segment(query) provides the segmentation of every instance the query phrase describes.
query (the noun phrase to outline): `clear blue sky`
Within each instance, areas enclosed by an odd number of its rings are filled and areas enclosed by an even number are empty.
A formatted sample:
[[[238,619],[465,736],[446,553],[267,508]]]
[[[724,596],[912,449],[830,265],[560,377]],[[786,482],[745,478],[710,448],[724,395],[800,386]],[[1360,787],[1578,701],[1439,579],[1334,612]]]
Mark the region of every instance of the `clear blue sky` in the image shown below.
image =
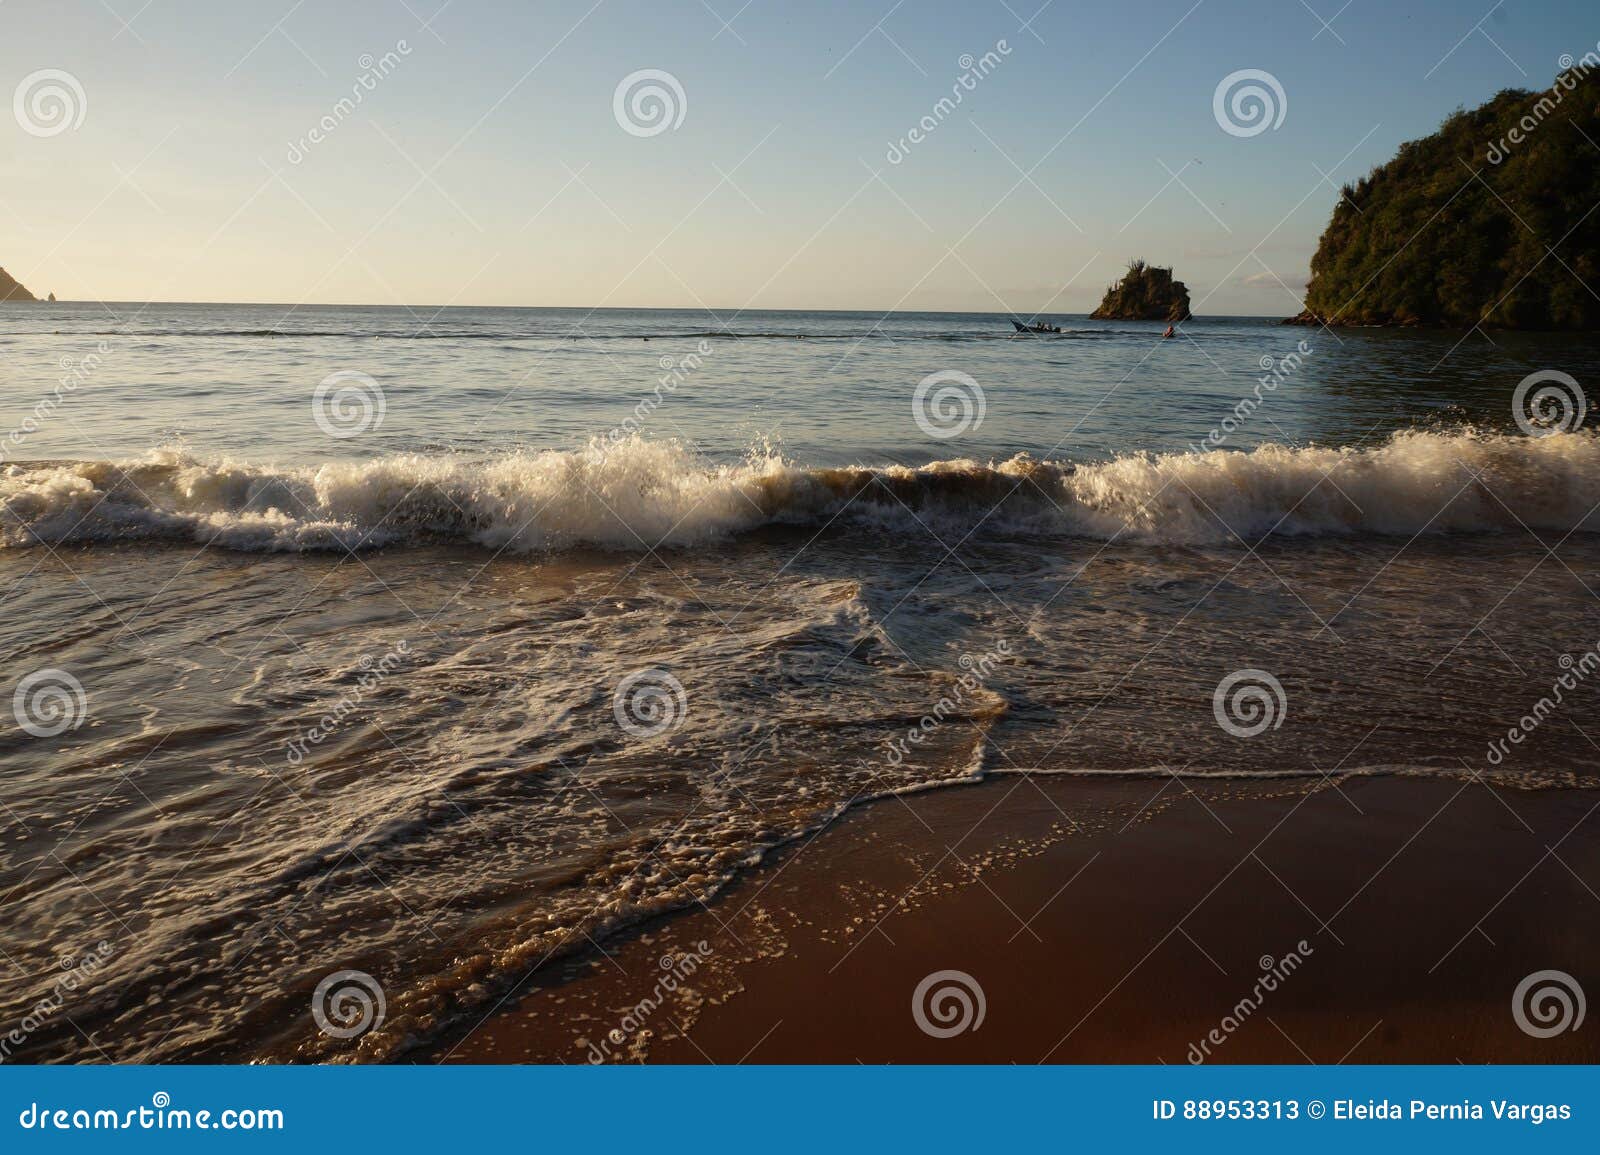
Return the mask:
[[[1086,310],[1130,256],[1174,264],[1205,313],[1288,314],[1337,191],[1330,184],[1358,177],[1459,106],[1479,104],[1504,87],[1547,87],[1564,52],[1579,56],[1600,41],[1600,10],[1592,3],[1378,3],[1373,0],[1213,0],[1114,4],[1032,0],[889,0],[506,3],[501,0],[213,3],[186,0],[5,0],[0,5],[0,96],[43,69],[64,70],[82,88],[82,123],[53,135],[31,135],[16,116],[0,116],[0,264],[35,291],[65,298],[561,305]],[[1224,133],[1212,112],[1221,78],[1243,68],[1271,72],[1287,97],[1282,125],[1249,138]],[[670,72],[684,91],[682,123],[651,137],[624,132],[612,110],[618,82],[641,68]],[[961,55],[981,56],[1004,40],[1009,51],[948,116],[934,112],[962,73]],[[398,60],[351,111],[336,112],[372,56]],[[930,114],[939,124],[896,165],[885,151]],[[291,164],[290,147],[327,116],[336,126]]]

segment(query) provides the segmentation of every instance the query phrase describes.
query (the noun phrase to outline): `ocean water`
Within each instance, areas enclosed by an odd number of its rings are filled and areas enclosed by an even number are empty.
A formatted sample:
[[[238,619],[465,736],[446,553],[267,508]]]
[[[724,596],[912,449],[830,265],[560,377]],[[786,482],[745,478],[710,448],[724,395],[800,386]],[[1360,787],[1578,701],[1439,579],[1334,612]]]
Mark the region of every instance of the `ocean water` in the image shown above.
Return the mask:
[[[0,1021],[20,1020],[61,982],[61,959],[106,958],[14,1056],[19,1060],[402,1059],[480,1020],[535,969],[648,917],[708,900],[740,870],[871,798],[1018,773],[1141,775],[1157,790],[1177,776],[1483,775],[1502,788],[1552,789],[1600,775],[1591,719],[1600,700],[1600,445],[1576,412],[1516,394],[1528,375],[1558,369],[1582,387],[1600,379],[1600,343],[1570,336],[1306,330],[1249,319],[1198,320],[1164,342],[1160,326],[1064,318],[1060,337],[1014,336],[1000,315],[53,304],[0,308],[0,749]],[[321,1030],[307,1011],[324,977],[366,971],[384,992],[383,1024],[350,1041]]]

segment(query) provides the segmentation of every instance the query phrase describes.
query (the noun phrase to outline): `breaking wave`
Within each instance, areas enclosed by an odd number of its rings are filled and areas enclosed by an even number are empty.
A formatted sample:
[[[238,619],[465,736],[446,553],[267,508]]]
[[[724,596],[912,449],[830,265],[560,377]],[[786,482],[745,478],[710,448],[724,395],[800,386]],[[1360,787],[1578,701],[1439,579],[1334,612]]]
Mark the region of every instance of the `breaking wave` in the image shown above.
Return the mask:
[[[626,550],[695,546],[772,524],[868,524],[881,531],[972,531],[1203,544],[1286,536],[1600,530],[1600,439],[1588,432],[1525,437],[1464,430],[1400,432],[1376,447],[1261,447],[1252,451],[1129,455],[1094,463],[1043,461],[1021,455],[996,464],[958,458],[918,466],[807,468],[763,452],[733,466],[708,463],[677,442],[631,438],[613,445],[597,439],[577,451],[522,451],[488,459],[416,454],[284,468],[161,450],[129,462],[87,461],[12,464],[0,472],[0,547],[137,540],[194,542],[239,550],[335,550],[457,542],[520,552],[588,546]]]

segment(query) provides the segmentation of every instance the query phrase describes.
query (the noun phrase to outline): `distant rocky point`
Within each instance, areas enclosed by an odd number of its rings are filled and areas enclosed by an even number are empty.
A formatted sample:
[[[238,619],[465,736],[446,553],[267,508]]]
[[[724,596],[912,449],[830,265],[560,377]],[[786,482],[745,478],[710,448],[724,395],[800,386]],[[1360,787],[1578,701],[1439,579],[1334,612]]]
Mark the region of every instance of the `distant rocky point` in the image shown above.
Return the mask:
[[[1140,258],[1130,263],[1127,273],[1108,289],[1100,305],[1090,316],[1095,319],[1152,320],[1175,322],[1187,320],[1191,317],[1189,294],[1184,283],[1173,279],[1172,269],[1148,265]]]
[[[8,274],[4,269],[0,267],[0,302],[19,301],[31,302],[38,300],[31,292]]]

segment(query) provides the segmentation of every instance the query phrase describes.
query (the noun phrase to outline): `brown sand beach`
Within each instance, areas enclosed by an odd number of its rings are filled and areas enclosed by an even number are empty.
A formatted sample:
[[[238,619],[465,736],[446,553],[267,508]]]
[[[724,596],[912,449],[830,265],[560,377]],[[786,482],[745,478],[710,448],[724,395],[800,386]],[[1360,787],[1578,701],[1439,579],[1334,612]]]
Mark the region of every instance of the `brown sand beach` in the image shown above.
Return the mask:
[[[1333,778],[1323,783],[1185,784],[1172,779],[1006,777],[969,788],[886,800],[854,812],[809,842],[780,853],[703,908],[531,977],[520,998],[429,1057],[453,1062],[576,1062],[643,1058],[667,1062],[1111,1062],[1426,1063],[1596,1062],[1600,1035],[1582,1029],[1536,1039],[1517,1027],[1512,995],[1524,976],[1557,964],[1586,984],[1598,977],[1588,947],[1600,927],[1600,789],[1525,791],[1462,779]],[[919,1030],[911,1005],[919,981],[945,969],[965,972],[984,999],[982,1022],[944,1038]],[[674,992],[660,986],[672,960],[705,956]],[[1256,985],[1293,951],[1303,960],[1269,993]],[[976,1017],[951,1001],[949,1027]]]

